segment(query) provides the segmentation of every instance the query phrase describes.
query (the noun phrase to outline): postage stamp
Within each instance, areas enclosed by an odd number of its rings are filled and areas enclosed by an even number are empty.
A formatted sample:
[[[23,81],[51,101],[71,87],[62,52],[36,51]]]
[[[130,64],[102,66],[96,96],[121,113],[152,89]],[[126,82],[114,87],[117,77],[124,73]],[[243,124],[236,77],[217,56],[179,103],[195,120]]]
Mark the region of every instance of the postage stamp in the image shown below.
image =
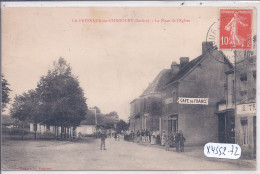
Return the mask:
[[[219,48],[222,49],[227,49],[246,50],[251,50],[252,48],[252,17],[252,10],[250,9],[220,9],[220,27]]]

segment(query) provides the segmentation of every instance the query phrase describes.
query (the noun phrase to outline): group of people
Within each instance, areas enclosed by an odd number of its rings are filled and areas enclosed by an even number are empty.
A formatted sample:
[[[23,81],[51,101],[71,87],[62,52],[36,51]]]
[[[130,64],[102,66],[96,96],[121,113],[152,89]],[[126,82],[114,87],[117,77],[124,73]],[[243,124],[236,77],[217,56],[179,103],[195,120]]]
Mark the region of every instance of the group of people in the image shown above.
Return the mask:
[[[184,143],[186,140],[181,130],[180,131],[175,133],[171,132],[166,138],[166,134],[162,135],[164,136],[165,143],[164,141],[165,145],[166,151],[169,151],[170,147],[175,147],[177,152],[184,152]]]
[[[167,135],[164,130],[161,134],[158,130],[151,132],[153,131],[144,130],[140,131],[138,130],[135,134],[132,130],[131,132],[128,131],[124,133],[124,139],[127,141],[134,141],[138,143],[145,143],[158,144],[164,146],[166,146],[165,147],[167,151],[171,148],[176,148],[176,151],[179,152],[184,152],[184,144],[186,140],[183,134],[182,130],[180,130],[176,132],[171,132]]]
[[[121,133],[124,135],[124,140],[129,141],[135,141],[138,143],[144,143],[159,144],[165,146],[166,151],[169,151],[170,148],[176,148],[176,151],[179,152],[184,152],[184,144],[186,140],[183,134],[182,130],[180,130],[176,132],[170,132],[167,136],[164,130],[160,135],[160,132],[158,131],[150,132],[152,131],[145,130],[139,131],[139,129],[136,133],[136,135],[133,131],[131,132],[125,132]],[[107,138],[107,134],[104,132],[99,132],[99,136],[101,140],[101,145],[100,150],[102,150],[102,149],[106,150],[105,145],[105,139]],[[119,141],[119,133],[118,135],[115,131],[113,134],[116,141]]]

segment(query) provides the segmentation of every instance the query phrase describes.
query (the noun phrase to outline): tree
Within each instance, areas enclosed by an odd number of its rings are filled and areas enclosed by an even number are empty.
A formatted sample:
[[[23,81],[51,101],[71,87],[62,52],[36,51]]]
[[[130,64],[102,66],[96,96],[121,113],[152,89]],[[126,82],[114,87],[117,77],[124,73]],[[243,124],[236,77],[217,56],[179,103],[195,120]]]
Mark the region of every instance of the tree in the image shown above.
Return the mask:
[[[5,110],[7,104],[10,102],[9,93],[11,90],[8,86],[10,85],[5,78],[3,74],[2,76],[2,80],[1,78],[2,84],[2,111],[4,111],[4,108]]]
[[[116,111],[113,111],[107,114],[104,115],[107,117],[108,117],[116,119],[118,122],[119,118],[119,117]]]
[[[116,127],[116,131],[117,133],[121,133],[121,131],[127,131],[129,127],[129,124],[124,121],[125,120],[120,119],[117,124]]]
[[[14,103],[13,103],[11,108],[10,111],[12,117],[22,122],[23,133],[22,134],[22,138],[24,138],[24,127],[27,122],[33,120],[36,122],[37,122],[39,118],[38,115],[38,107],[39,105],[37,101],[37,95],[35,91],[33,90],[28,90],[30,91],[26,92],[21,95],[16,95],[14,99]]]
[[[59,58],[58,62],[54,62],[53,69],[49,70],[46,76],[42,76],[37,86],[36,90],[40,97],[40,101],[42,104],[41,109],[43,114],[45,112],[45,117],[43,121],[45,124],[52,125],[56,126],[56,132],[57,130],[57,126],[61,126],[62,131],[61,136],[63,137],[64,130],[66,134],[66,128],[73,126],[74,127],[79,125],[81,121],[85,119],[87,112],[87,108],[86,99],[84,95],[83,89],[80,87],[78,79],[72,75],[70,66],[63,58]]]

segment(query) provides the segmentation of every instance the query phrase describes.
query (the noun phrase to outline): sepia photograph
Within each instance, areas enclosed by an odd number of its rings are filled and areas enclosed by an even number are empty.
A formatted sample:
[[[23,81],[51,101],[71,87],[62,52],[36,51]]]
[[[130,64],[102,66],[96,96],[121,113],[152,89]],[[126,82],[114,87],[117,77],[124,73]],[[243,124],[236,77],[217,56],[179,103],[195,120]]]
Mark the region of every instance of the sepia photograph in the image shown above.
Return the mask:
[[[145,171],[149,170],[164,171],[218,170],[239,171],[256,171],[257,165],[256,75],[257,35],[257,9],[253,6],[217,6],[211,7],[199,6],[149,6],[145,7],[129,6],[70,6],[58,7],[52,6],[18,7],[1,5],[1,32],[2,70],[1,74],[2,96],[1,129],[1,171],[95,171],[116,170]]]

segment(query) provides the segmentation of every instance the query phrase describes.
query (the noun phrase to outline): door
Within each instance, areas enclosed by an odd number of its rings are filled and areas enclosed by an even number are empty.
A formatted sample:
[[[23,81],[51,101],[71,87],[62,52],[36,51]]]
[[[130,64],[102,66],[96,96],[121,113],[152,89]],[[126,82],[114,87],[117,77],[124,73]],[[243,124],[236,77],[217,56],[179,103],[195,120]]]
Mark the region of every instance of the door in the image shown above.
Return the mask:
[[[235,118],[233,112],[226,112],[224,113],[218,114],[218,134],[219,142],[222,143],[235,143],[235,130],[234,132],[235,126]]]
[[[172,132],[175,133],[178,131],[178,116],[174,115],[176,116],[170,116],[169,120],[168,121],[168,133]]]
[[[219,114],[218,117],[218,135],[219,143],[224,143],[226,142],[225,137],[226,136],[225,133],[225,115],[223,114]]]

